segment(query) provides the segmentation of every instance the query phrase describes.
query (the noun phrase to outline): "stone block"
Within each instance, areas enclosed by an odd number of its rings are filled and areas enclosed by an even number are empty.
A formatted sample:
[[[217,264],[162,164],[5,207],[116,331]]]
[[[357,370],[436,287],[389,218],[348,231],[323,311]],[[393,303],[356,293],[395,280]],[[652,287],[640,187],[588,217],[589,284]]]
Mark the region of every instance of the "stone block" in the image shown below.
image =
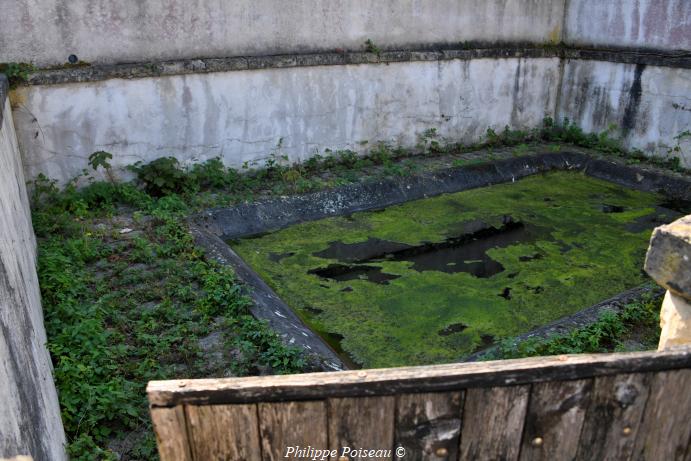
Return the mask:
[[[652,236],[644,267],[646,272],[659,284],[674,294],[691,301],[691,215],[688,215],[670,224],[661,226],[655,229]]]
[[[691,344],[691,302],[668,291],[664,298],[660,315],[660,324],[662,328],[658,350],[663,350],[678,346],[683,346]]]

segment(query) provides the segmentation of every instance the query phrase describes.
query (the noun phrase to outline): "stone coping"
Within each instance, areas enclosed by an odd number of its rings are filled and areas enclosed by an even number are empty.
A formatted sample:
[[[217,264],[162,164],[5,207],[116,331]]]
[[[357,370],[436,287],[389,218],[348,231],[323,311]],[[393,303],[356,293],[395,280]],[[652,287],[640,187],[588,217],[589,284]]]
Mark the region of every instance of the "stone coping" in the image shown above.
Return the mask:
[[[109,79],[129,79],[205,73],[238,71],[277,68],[288,68],[318,66],[371,64],[387,64],[399,62],[414,62],[481,59],[530,58],[551,58],[607,61],[628,64],[638,64],[682,68],[691,68],[691,52],[624,48],[596,48],[570,47],[562,45],[541,45],[527,44],[495,45],[481,44],[465,44],[461,47],[451,48],[446,45],[435,45],[408,50],[384,50],[379,53],[357,51],[337,50],[318,53],[251,56],[238,56],[222,58],[206,58],[117,64],[113,65],[78,65],[52,69],[42,69],[30,74],[28,85],[45,85],[101,81]]]
[[[513,157],[476,164],[431,171],[400,178],[373,180],[306,194],[271,198],[250,203],[244,203],[232,207],[211,209],[196,215],[193,219],[201,227],[224,239],[236,239],[273,231],[301,222],[364,211],[375,210],[413,200],[511,181],[541,172],[553,170],[579,170],[589,175],[635,189],[662,193],[670,198],[685,201],[691,201],[691,177],[666,173],[661,171],[599,158],[578,151],[565,151],[558,153],[542,153],[520,157]]]

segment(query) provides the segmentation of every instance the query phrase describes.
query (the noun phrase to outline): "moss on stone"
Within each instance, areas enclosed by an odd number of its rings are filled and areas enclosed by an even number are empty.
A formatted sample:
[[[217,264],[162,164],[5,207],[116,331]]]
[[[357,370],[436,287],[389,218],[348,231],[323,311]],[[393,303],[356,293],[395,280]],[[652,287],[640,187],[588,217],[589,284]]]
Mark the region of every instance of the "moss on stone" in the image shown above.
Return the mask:
[[[232,246],[311,327],[321,333],[343,338],[339,346],[356,362],[367,368],[436,363],[455,361],[498,340],[523,333],[642,283],[645,279],[641,269],[651,229],[658,223],[645,221],[647,216],[675,218],[655,206],[665,200],[659,195],[631,190],[575,172],[557,172],[529,177],[515,183],[496,185],[402,204],[377,212],[369,212],[299,224],[274,233],[237,242]],[[525,224],[529,237],[520,243],[488,250],[486,254],[505,268],[489,278],[479,278],[467,272],[415,271],[409,261],[367,261],[387,274],[401,276],[383,285],[363,279],[336,282],[307,272],[339,261],[314,256],[334,242],[357,243],[373,238],[413,245],[442,241],[461,234],[465,223],[479,220],[498,228],[507,215]],[[603,212],[603,205],[617,207],[618,212]]]

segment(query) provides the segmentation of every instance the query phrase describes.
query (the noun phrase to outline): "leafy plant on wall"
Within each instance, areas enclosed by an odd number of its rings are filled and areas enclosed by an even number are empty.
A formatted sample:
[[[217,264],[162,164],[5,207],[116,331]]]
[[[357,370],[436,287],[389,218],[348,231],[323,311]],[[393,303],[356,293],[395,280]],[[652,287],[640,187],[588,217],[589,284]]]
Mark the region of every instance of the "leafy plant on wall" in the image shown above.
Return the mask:
[[[28,81],[29,76],[35,69],[34,65],[27,63],[19,63],[11,62],[9,63],[0,63],[0,73],[4,73],[7,77],[11,88],[14,88]]]

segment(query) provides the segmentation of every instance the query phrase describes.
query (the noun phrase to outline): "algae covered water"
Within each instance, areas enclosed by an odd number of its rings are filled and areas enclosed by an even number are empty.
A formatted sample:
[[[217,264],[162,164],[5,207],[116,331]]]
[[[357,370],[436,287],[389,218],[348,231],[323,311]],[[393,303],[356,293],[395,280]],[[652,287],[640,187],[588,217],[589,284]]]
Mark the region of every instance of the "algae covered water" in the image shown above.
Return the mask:
[[[584,308],[642,283],[646,278],[641,269],[652,228],[682,215],[666,207],[661,195],[631,190],[575,172],[554,172],[518,181],[415,201],[381,210],[303,223],[266,235],[231,243],[234,249],[310,326],[355,363],[368,368],[438,363],[455,361],[505,338],[518,335]]]

